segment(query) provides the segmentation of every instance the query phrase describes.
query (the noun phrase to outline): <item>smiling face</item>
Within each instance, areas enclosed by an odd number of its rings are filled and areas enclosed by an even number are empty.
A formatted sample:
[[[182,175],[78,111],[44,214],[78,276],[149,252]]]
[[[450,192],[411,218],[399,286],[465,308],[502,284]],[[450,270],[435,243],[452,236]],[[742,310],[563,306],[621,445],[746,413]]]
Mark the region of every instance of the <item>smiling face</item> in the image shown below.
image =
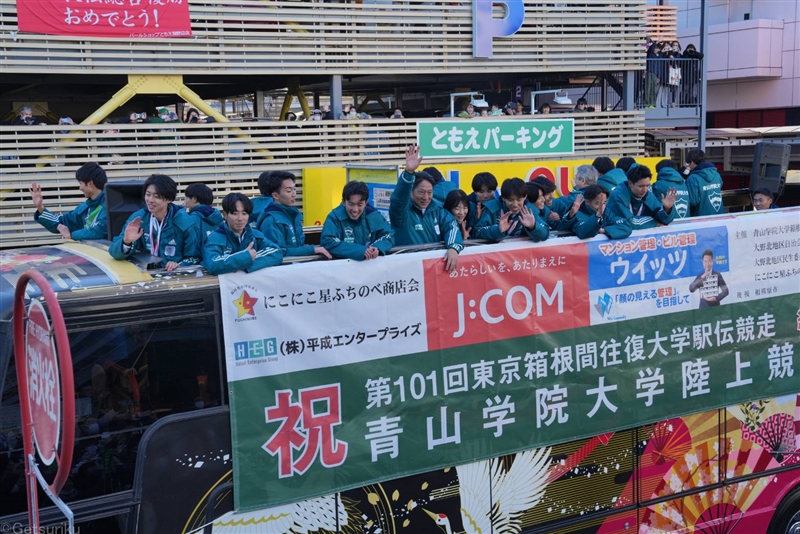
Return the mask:
[[[351,195],[344,203],[347,214],[351,220],[356,221],[360,218],[364,211],[367,203],[365,199],[360,195]]]
[[[544,195],[544,203],[547,207],[551,207],[554,199],[554,194],[555,193],[551,192]]]
[[[469,210],[468,206],[463,203],[464,202],[459,202],[456,206],[452,208],[451,212],[455,219],[460,224],[465,220],[468,214]]]
[[[705,272],[711,272],[711,271],[713,267],[713,257],[710,255],[704,255],[702,259],[703,266]]]
[[[756,210],[760,210],[769,209],[774,201],[771,196],[764,195],[763,193],[756,193],[753,197],[753,205]]]
[[[537,209],[542,210],[546,204],[546,200],[544,194],[540,194],[536,201],[534,203]]]
[[[420,209],[424,210],[431,204],[433,196],[433,187],[431,183],[426,180],[421,180],[412,191],[412,200]]]
[[[272,192],[273,200],[277,203],[289,207],[294,206],[296,199],[296,188],[294,180],[286,179],[282,183],[280,189],[276,192]]]
[[[520,213],[521,209],[525,202],[527,198],[523,197],[510,196],[509,198],[503,198],[507,208],[512,215],[516,215]]]
[[[92,198],[93,188],[93,182],[89,182],[85,183],[78,180],[79,189],[83,195],[87,198]]]
[[[145,192],[144,198],[148,211],[154,216],[160,220],[166,212],[168,206],[170,202],[158,193],[155,185],[149,184]]]
[[[241,201],[236,201],[235,208],[232,213],[222,212],[222,214],[230,230],[238,235],[242,234],[249,221],[249,215],[246,211]]]

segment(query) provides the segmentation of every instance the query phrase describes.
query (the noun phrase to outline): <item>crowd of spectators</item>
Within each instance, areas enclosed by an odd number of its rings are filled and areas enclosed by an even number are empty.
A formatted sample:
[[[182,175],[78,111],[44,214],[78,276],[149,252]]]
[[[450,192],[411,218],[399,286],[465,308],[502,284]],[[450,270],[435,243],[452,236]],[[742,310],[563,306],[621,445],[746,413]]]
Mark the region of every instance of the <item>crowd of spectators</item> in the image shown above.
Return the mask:
[[[667,159],[657,163],[655,183],[650,169],[627,156],[615,162],[604,156],[576,168],[570,193],[554,199],[555,184],[543,175],[527,181],[512,176],[500,182],[490,171],[475,174],[470,195],[448,182],[436,167],[421,168],[423,159],[416,144],[405,150],[405,166],[389,199],[389,221],[369,203],[370,190],[365,182],[351,181],[342,190],[342,204],[331,211],[324,222],[320,245],[306,244],[302,214],[297,207],[296,177],[290,172],[275,170],[262,173],[257,181],[261,195],[251,199],[240,192],[229,193],[222,199],[220,211],[213,207],[213,191],[204,184],[194,183],[185,188],[183,206],[175,204],[179,186],[169,175],[153,174],[144,183],[142,193],[146,207],[131,215],[120,234],[113,239],[108,253],[119,261],[139,252],[151,255],[153,266],[171,271],[180,267],[202,264],[209,273],[218,274],[242,270],[250,272],[281,263],[286,256],[315,256],[328,259],[372,260],[387,254],[393,246],[440,244],[445,248],[444,269],[451,272],[458,266],[458,257],[468,238],[497,242],[510,238],[524,238],[539,242],[555,236],[572,235],[585,239],[600,235],[610,239],[627,238],[633,231],[669,224],[676,219],[723,213],[721,198],[722,178],[700,148],[688,151],[686,179],[679,171],[677,162]],[[45,208],[40,187],[35,181],[30,188],[35,220],[50,231],[75,240],[103,239],[107,231],[104,199],[105,171],[92,161],[77,169],[76,178],[86,201],[71,212],[56,215]],[[754,209],[776,208],[769,190],[757,190],[754,195]]]

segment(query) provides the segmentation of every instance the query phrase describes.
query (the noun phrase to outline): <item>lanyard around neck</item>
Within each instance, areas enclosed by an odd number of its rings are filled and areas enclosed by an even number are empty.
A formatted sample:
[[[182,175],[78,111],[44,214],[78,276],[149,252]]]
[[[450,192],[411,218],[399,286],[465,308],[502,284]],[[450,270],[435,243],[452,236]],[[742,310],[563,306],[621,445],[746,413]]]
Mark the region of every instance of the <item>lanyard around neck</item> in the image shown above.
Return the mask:
[[[166,221],[166,213],[162,222],[158,222],[155,216],[151,216],[150,221],[149,235],[150,239],[150,251],[152,256],[158,256],[160,245],[160,238],[162,229]],[[154,228],[156,231],[156,236],[154,240]]]

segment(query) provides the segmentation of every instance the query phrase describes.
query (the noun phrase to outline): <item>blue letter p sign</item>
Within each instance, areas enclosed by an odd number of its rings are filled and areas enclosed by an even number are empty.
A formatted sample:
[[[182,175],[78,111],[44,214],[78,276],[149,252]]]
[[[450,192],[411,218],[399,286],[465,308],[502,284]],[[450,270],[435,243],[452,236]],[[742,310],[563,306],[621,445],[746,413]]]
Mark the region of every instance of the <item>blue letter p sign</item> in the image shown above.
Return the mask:
[[[507,0],[503,1],[483,0],[473,0],[473,56],[487,58],[492,57],[493,53],[492,41],[494,37],[509,37],[520,29],[524,20],[524,5],[523,0]],[[493,4],[500,4],[504,6],[506,12],[504,18],[498,19],[493,18],[492,13]]]

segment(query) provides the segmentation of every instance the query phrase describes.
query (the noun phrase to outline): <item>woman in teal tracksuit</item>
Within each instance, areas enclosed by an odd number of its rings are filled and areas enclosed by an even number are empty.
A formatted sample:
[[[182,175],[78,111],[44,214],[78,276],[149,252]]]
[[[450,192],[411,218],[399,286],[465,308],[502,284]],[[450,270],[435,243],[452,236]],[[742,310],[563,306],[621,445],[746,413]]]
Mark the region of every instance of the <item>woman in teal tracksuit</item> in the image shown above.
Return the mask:
[[[444,259],[446,271],[450,272],[456,268],[458,260],[458,254],[463,248],[463,238],[459,227],[452,215],[433,199],[434,179],[426,173],[421,172],[415,173],[422,161],[417,144],[406,148],[406,168],[400,176],[396,186],[390,197],[390,224],[395,233],[395,242],[397,246],[443,243],[448,250]]]
[[[146,252],[162,259],[156,266],[171,271],[181,266],[190,266],[199,263],[200,255],[197,226],[188,213],[173,202],[177,193],[177,185],[168,175],[153,174],[147,179],[143,187],[143,194],[147,208],[136,212],[129,218],[121,234],[114,239],[109,249],[110,256],[118,260],[123,260],[138,252]]]
[[[280,264],[283,259],[283,252],[276,244],[269,242],[260,231],[251,229],[249,219],[253,209],[253,202],[242,193],[230,193],[222,200],[222,215],[225,221],[207,237],[203,251],[203,266],[211,274],[218,275],[243,270],[249,273],[263,268]]]
[[[677,195],[674,210],[676,219],[688,218],[690,213],[690,201],[688,189],[684,181],[683,177],[678,170],[677,163],[669,158],[661,161],[656,165],[657,177],[656,182],[652,184],[651,190],[656,197],[659,198],[667,193],[670,188],[675,188]]]
[[[343,190],[343,202],[329,213],[324,223],[321,238],[321,244],[333,257],[350,259],[358,261],[373,259],[386,254],[393,247],[393,235],[390,225],[380,212],[368,204],[369,190],[366,182],[354,181],[346,184]]]
[[[585,188],[583,200],[577,208],[575,203],[559,226],[558,231],[572,231],[578,238],[585,239],[605,234],[609,239],[619,239],[628,237],[632,232],[632,226],[625,218],[613,215],[606,209],[606,202],[609,195],[605,189],[597,183]]]

